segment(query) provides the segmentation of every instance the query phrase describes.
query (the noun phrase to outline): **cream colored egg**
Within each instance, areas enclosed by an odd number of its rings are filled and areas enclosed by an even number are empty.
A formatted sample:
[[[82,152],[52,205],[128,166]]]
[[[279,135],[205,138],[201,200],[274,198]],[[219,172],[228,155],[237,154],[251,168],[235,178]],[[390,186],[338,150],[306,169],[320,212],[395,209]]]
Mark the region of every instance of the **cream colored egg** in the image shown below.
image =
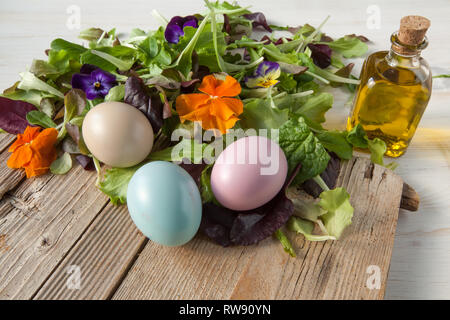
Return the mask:
[[[129,167],[137,164],[145,159],[152,149],[154,136],[152,128],[150,123],[143,113],[136,108],[128,104],[120,102],[104,102],[94,107],[87,113],[82,126],[82,130],[83,138],[89,150],[97,159],[106,164],[115,167]]]

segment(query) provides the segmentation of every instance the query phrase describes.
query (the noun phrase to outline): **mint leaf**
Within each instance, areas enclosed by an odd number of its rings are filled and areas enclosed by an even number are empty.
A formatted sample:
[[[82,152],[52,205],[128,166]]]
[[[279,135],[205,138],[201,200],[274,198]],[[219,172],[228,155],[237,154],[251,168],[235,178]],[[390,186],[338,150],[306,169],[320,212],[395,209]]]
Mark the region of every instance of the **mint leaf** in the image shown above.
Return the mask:
[[[321,218],[327,231],[330,236],[334,236],[337,240],[340,237],[343,231],[347,226],[351,224],[351,219],[352,219],[354,210],[350,203],[349,199],[349,195],[343,187],[339,187],[332,190],[322,192],[320,196],[320,200],[319,204],[327,213],[321,216]]]
[[[319,141],[310,130],[304,119],[300,117],[296,120],[292,119],[288,121],[280,128],[279,137],[279,144],[285,153],[287,158],[290,172],[301,162],[301,168],[294,180],[294,184],[299,184],[322,173],[327,166],[330,157],[325,149]]]

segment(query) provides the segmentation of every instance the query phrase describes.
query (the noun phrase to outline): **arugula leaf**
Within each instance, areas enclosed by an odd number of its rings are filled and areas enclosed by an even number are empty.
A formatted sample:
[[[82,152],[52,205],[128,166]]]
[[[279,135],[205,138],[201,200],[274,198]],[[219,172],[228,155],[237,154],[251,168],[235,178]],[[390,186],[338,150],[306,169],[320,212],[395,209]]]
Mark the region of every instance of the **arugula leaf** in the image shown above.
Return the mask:
[[[50,45],[51,49],[58,51],[63,50],[64,50],[68,53],[73,56],[78,56],[85,52],[87,50],[86,48],[82,46],[65,40],[60,38],[56,38],[58,39],[53,40]]]
[[[56,127],[56,125],[53,121],[48,115],[43,112],[37,110],[33,110],[29,112],[28,112],[26,116],[27,121],[31,124],[37,125],[42,127],[45,128],[52,128]]]
[[[301,162],[301,168],[294,180],[294,184],[299,184],[320,174],[326,169],[330,157],[325,149],[319,141],[310,130],[304,119],[300,116],[297,120],[293,119],[289,120],[280,128],[279,137],[279,145],[283,150],[287,158],[290,172]]]
[[[323,42],[323,44],[326,44],[335,51],[341,53],[345,58],[349,58],[358,57],[363,55],[367,52],[368,48],[367,44],[366,44],[356,37],[345,36],[331,42]]]
[[[350,203],[349,199],[349,195],[344,188],[340,187],[332,190],[322,192],[320,196],[320,200],[319,205],[328,212],[321,216],[325,227],[329,235],[334,237],[339,238],[346,227],[351,224],[351,219],[352,219],[354,210]]]
[[[69,153],[65,152],[65,153],[54,161],[52,163],[50,166],[50,171],[54,174],[60,174],[62,175],[67,173],[72,167],[72,159]]]

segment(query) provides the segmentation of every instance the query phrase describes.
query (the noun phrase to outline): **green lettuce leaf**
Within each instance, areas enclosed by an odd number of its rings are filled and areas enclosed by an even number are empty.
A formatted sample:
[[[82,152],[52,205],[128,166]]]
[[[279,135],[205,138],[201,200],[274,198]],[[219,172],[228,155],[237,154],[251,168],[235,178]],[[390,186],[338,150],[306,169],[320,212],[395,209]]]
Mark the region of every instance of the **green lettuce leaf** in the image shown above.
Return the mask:
[[[317,241],[336,240],[336,238],[332,236],[328,235],[319,235],[313,234],[313,231],[316,225],[312,222],[295,216],[291,216],[287,224],[288,229],[297,233],[301,234],[309,241]]]
[[[350,203],[349,199],[349,195],[343,187],[339,187],[332,190],[322,192],[320,196],[320,200],[319,204],[327,213],[321,216],[321,218],[327,231],[330,236],[334,236],[337,240],[340,237],[343,231],[347,226],[351,224],[351,219],[352,219],[354,210]]]
[[[384,162],[383,157],[387,149],[386,145],[384,141],[378,138],[374,138],[373,140],[368,140],[368,147],[371,153],[371,161],[376,164],[378,164],[384,166]]]
[[[133,167],[125,168],[112,168],[107,170],[102,180],[99,184],[99,189],[108,196],[113,204],[125,204],[126,202],[127,190],[129,182],[134,174],[143,164],[139,164]]]

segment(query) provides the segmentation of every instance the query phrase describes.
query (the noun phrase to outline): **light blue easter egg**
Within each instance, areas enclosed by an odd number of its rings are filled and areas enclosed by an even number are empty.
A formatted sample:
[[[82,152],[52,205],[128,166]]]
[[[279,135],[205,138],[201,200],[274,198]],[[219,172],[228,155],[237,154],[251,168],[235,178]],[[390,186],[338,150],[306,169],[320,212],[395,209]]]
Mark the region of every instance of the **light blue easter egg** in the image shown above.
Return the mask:
[[[201,221],[202,209],[202,203],[198,187],[192,177],[178,165],[163,161],[155,161],[147,164],[138,169],[129,182],[127,193],[127,204],[130,215],[139,230],[146,236],[153,241],[166,246],[177,246],[185,244],[193,238],[197,232]]]

